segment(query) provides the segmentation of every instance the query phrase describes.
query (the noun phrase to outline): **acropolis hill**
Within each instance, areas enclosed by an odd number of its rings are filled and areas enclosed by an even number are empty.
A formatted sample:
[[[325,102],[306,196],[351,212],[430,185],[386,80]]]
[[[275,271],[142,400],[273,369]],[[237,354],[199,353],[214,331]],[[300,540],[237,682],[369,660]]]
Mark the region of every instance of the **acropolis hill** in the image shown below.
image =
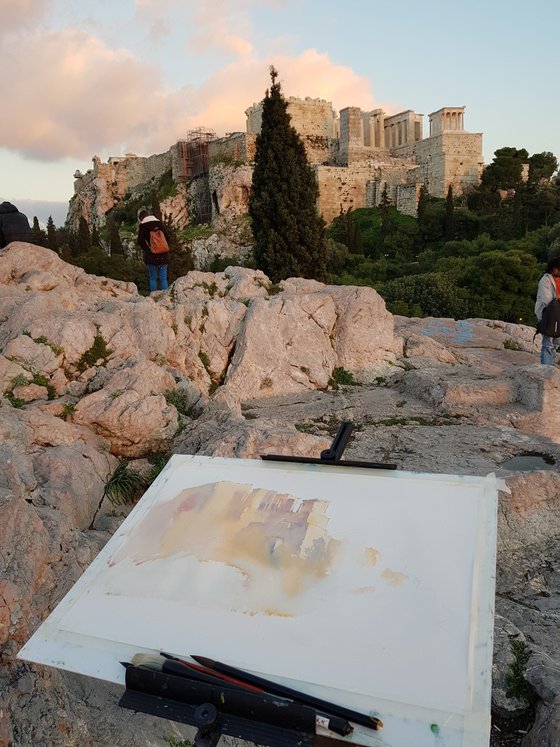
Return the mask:
[[[432,196],[445,197],[450,184],[455,195],[478,183],[483,166],[482,149],[482,133],[470,133],[464,130],[464,107],[444,107],[429,115],[429,135],[425,137],[423,131],[423,115],[410,110],[388,116],[382,109],[365,112],[357,107],[344,107],[337,116],[330,102],[320,99],[287,98],[292,124],[302,138],[319,186],[319,210],[327,223],[349,208],[371,207],[379,204],[385,185],[391,202],[403,213],[415,215],[419,190],[423,184]],[[70,205],[68,224],[76,228],[81,215],[91,224],[103,225],[107,214],[117,202],[168,171],[177,185],[182,185],[179,204],[163,206],[178,227],[185,225],[194,209],[199,222],[211,223],[218,214],[225,212],[233,217],[246,212],[251,180],[256,138],[261,126],[263,101],[246,109],[246,132],[237,132],[218,139],[211,130],[199,128],[188,133],[186,138],[177,142],[165,153],[142,158],[130,153],[123,157],[112,157],[104,164],[95,155],[92,169],[84,175],[76,171],[75,193]]]

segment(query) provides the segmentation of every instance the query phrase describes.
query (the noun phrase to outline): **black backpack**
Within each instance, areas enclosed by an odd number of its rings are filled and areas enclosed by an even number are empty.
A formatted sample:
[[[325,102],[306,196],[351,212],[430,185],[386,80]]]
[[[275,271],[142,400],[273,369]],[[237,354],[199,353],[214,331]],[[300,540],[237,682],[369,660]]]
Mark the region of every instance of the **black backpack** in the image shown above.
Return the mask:
[[[555,338],[560,337],[560,298],[555,298],[544,308],[541,319],[537,322],[537,330],[541,335]]]

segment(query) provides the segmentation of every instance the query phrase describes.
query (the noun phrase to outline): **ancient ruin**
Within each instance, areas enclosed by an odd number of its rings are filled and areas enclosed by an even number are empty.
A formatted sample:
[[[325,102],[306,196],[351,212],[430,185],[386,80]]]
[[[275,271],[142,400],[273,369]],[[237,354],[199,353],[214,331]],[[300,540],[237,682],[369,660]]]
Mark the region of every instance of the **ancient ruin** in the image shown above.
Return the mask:
[[[384,189],[398,211],[415,216],[419,191],[423,184],[432,196],[444,198],[450,185],[456,195],[477,184],[482,171],[482,134],[464,131],[464,107],[445,107],[429,115],[429,136],[423,136],[423,115],[410,110],[388,115],[381,109],[365,112],[356,107],[343,108],[338,116],[330,102],[320,99],[288,98],[288,109],[292,123],[302,139],[319,185],[319,210],[327,224],[346,209],[378,206]],[[189,221],[213,224],[220,214],[235,217],[247,211],[256,138],[261,126],[263,101],[246,109],[246,132],[235,132],[219,139],[212,130],[198,128],[176,143],[167,152],[144,158],[130,153],[123,157],[111,157],[106,164],[93,157],[93,168],[86,173],[76,172],[75,189],[67,219],[70,226],[77,227],[80,216],[97,225],[105,224],[105,217],[118,201],[169,171],[178,187],[179,200],[161,207],[180,228]]]

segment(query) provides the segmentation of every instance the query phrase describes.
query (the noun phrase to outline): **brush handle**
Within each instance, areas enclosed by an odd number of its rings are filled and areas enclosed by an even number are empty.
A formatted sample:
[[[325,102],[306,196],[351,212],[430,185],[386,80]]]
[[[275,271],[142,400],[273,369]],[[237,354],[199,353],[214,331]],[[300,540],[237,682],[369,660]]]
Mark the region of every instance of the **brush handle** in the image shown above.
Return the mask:
[[[218,678],[222,683],[225,682],[236,685],[250,691],[257,693],[261,693],[265,692],[262,688],[256,687],[243,681],[200,665],[192,663],[180,658],[164,652],[159,653],[168,660],[179,662],[190,669],[207,675],[213,678]]]
[[[194,660],[209,668],[241,680],[255,686],[263,688],[266,692],[284,697],[307,706],[311,706],[324,713],[328,713],[348,720],[374,730],[382,728],[383,724],[381,720],[373,716],[354,711],[345,707],[334,704],[255,675],[249,673],[226,664],[203,657],[191,655]]]
[[[221,687],[225,681],[219,676],[192,668],[183,662],[171,659],[166,659],[162,666],[161,671],[167,674],[178,676],[194,681]],[[242,683],[236,685],[237,689],[247,690],[249,688]]]

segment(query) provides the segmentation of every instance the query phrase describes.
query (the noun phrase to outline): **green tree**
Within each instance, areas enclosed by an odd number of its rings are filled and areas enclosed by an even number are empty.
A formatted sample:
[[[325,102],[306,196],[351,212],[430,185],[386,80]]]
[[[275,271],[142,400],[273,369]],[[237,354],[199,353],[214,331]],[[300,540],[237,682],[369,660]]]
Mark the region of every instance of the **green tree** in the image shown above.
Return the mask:
[[[59,251],[59,245],[56,228],[53,219],[50,215],[47,221],[47,245],[49,249],[58,253]]]
[[[417,214],[417,218],[419,222],[421,222],[425,213],[426,208],[429,201],[429,195],[426,185],[422,184],[419,191],[418,195]]]
[[[457,318],[464,318],[471,315],[466,292],[462,291],[453,279],[447,273],[435,272],[414,276],[405,276],[385,283],[380,287],[379,292],[387,303],[389,309],[392,313],[415,316],[427,316]]]
[[[163,221],[161,208],[158,196],[156,189],[151,189],[151,198],[152,214],[161,221]]]
[[[109,219],[109,242],[110,254],[111,256],[118,255],[124,255],[123,245],[120,237],[119,228],[119,223],[114,219]]]
[[[529,182],[534,183],[543,180],[548,181],[552,176],[558,167],[558,162],[555,156],[550,152],[541,152],[543,153],[533,154],[529,159]]]
[[[453,194],[453,188],[451,184],[449,184],[447,194],[445,208],[444,231],[444,236],[446,241],[452,240],[456,237],[455,216],[455,212]]]
[[[190,271],[194,269],[194,265],[191,252],[189,247],[183,247],[179,240],[174,226],[170,216],[166,216],[166,218],[163,222],[170,249],[168,268],[168,279],[170,283],[180,277],[184,276]]]
[[[47,235],[45,231],[41,228],[37,217],[34,215],[32,225],[32,243],[39,246],[48,247]]]
[[[78,256],[87,253],[91,247],[91,240],[89,228],[87,221],[84,216],[80,216],[77,235],[74,242],[70,244],[74,256]]]
[[[514,188],[521,182],[522,168],[523,164],[528,162],[528,153],[526,149],[518,149],[514,147],[504,147],[495,151],[493,161],[484,169],[481,179],[481,184],[486,187],[494,189],[509,189]]]
[[[95,223],[94,225],[91,232],[91,246],[94,247],[101,247],[101,242],[99,232],[97,227]]]
[[[327,247],[324,232],[324,223],[317,210],[318,187],[312,170],[309,165],[303,143],[295,130],[290,124],[290,117],[287,111],[287,102],[282,94],[277,72],[271,65],[270,72],[272,84],[264,99],[261,131],[256,140],[256,150],[251,193],[249,200],[249,211],[255,243],[254,255],[257,267],[261,269],[275,282],[293,276],[312,278],[326,280]]]

